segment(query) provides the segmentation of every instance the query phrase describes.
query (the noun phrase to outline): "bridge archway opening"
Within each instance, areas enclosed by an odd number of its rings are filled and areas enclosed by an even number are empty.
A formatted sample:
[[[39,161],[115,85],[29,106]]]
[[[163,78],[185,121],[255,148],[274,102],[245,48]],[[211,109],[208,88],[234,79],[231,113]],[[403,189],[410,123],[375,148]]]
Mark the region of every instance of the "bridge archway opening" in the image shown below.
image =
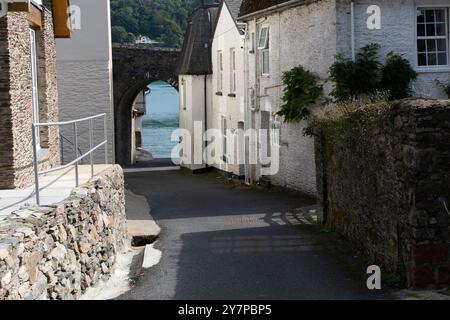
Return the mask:
[[[133,119],[132,138],[134,137],[132,152],[132,162],[140,163],[156,163],[169,163],[172,158],[172,150],[177,146],[178,142],[172,140],[173,135],[178,136],[179,124],[179,94],[177,89],[165,81],[159,80],[151,83],[146,87],[144,92],[139,93],[133,107]]]
[[[138,46],[122,45],[113,45],[113,66],[114,88],[114,106],[115,128],[115,145],[116,163],[126,167],[133,163],[133,143],[135,138],[133,136],[133,106],[137,96],[151,84],[162,80],[178,90],[178,77],[176,71],[180,54],[180,50],[176,49],[160,48],[143,48]]]

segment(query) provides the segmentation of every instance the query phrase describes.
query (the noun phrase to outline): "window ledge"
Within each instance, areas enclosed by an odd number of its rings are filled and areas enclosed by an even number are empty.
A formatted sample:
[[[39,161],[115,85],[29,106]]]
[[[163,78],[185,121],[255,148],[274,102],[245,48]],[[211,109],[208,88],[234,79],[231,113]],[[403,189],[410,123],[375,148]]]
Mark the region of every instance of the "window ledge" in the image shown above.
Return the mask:
[[[228,94],[228,97],[234,97],[232,98],[236,97],[236,94],[235,93],[232,93]]]
[[[216,92],[215,94],[218,96],[223,96],[223,93],[221,92]]]
[[[421,73],[446,73],[450,72],[450,66],[444,66],[440,67],[417,67],[415,68],[416,72]]]

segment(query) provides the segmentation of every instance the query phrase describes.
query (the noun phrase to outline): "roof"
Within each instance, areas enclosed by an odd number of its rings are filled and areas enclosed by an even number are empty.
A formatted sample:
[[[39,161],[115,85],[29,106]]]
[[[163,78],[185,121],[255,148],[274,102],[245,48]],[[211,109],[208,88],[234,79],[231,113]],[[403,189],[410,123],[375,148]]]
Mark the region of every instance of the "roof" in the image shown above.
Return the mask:
[[[177,71],[178,74],[194,75],[211,74],[212,72],[211,49],[211,45],[213,37],[213,31],[218,15],[218,4],[212,5],[203,5],[197,8],[190,17],[186,32],[182,49],[180,62]]]
[[[236,25],[236,27],[239,32],[239,33],[244,34],[244,26],[241,24],[240,26],[237,22],[238,17],[240,8],[241,5],[243,0],[222,0],[220,6],[219,5],[218,17],[213,29],[213,34],[215,34],[215,32],[223,7],[226,5]]]
[[[238,16],[242,16],[256,12],[265,9],[278,5],[291,1],[292,0],[243,0],[240,9]]]
[[[224,0],[234,20],[236,21],[239,15],[240,8],[243,1],[244,0]]]

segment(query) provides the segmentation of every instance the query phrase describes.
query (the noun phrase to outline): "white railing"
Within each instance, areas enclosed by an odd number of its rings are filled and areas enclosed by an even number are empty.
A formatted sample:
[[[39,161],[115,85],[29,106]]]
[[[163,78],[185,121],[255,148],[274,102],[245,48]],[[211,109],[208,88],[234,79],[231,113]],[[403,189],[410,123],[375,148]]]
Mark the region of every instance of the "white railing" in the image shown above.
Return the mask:
[[[105,164],[108,164],[107,129],[107,118],[105,113],[93,116],[75,120],[58,122],[40,123],[33,123],[32,128],[34,163],[35,187],[36,201],[37,205],[40,205],[40,195],[39,176],[45,174],[65,169],[72,166],[75,166],[75,184],[77,188],[79,185],[79,162],[90,155],[91,177],[94,177],[94,162],[93,155],[95,151],[104,146],[105,148]],[[73,125],[74,141],[74,160],[67,164],[46,170],[40,171],[39,165],[36,130],[38,130],[42,127],[58,127],[65,126],[68,125]],[[80,153],[78,143],[78,124],[82,122],[89,122],[89,151],[80,156]],[[93,147],[94,140],[93,129],[93,120],[104,117],[104,141]]]

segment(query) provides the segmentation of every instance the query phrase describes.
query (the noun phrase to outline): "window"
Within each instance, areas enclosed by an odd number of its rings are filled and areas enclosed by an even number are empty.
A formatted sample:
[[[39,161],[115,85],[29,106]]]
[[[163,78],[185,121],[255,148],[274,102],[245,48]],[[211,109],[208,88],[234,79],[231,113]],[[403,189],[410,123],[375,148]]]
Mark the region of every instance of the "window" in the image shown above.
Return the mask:
[[[222,51],[218,51],[217,56],[217,70],[218,68],[217,77],[217,88],[218,92],[222,92],[223,88],[223,55]]]
[[[236,91],[236,58],[235,49],[233,48],[231,49],[230,50],[230,93],[234,94]]]
[[[32,118],[33,123],[39,123],[39,104],[38,83],[38,79],[37,56],[36,33],[35,29],[30,29],[30,38],[31,60],[31,69],[32,91],[32,114],[33,120]],[[37,148],[38,150],[41,149],[40,129],[36,127],[36,132],[35,132]]]
[[[270,70],[270,66],[269,45],[269,27],[265,26],[263,26],[260,31],[260,34],[258,44],[258,48],[261,52],[261,56],[262,74],[264,75],[268,75]]]
[[[418,66],[425,67],[448,66],[449,62],[448,13],[448,8],[419,8],[417,11],[417,52]]]
[[[262,27],[260,31],[259,43],[258,44],[258,49],[263,49],[267,48],[268,44],[269,36],[269,28],[267,27]]]

